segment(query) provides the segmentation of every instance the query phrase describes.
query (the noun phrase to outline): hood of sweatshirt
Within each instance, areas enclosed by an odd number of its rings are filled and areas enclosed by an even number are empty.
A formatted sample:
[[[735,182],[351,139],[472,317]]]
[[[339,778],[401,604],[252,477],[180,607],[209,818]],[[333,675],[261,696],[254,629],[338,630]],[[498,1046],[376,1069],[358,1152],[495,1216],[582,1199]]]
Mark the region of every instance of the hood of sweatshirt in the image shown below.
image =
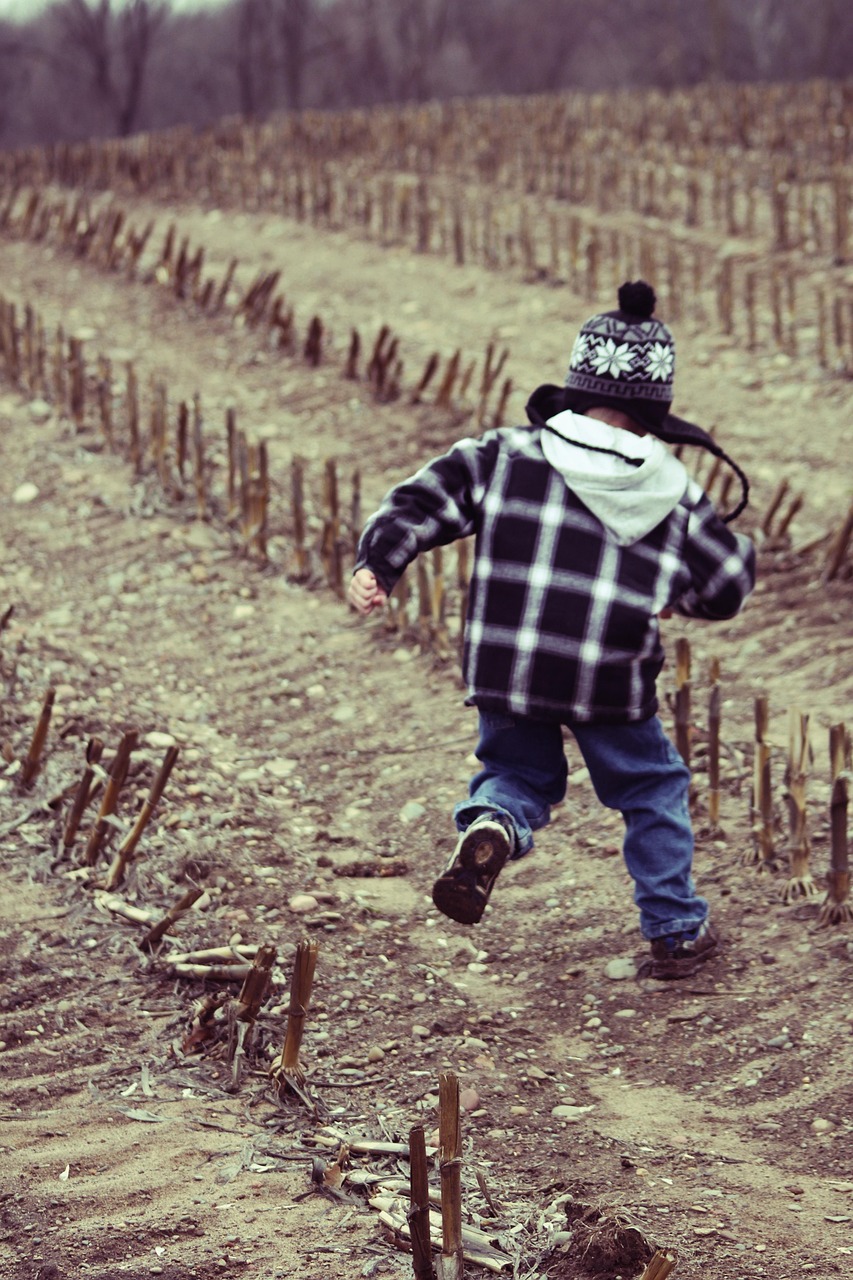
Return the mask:
[[[713,456],[723,459],[736,475],[741,485],[741,497],[733,509],[721,517],[725,523],[730,523],[741,513],[748,503],[749,483],[747,476],[728,454],[718,446],[708,432],[670,412],[659,429],[651,433],[666,444],[695,446],[708,450]],[[545,430],[548,423],[568,409],[582,416],[590,406],[588,396],[568,387],[551,384],[543,384],[534,390],[530,396],[526,408],[529,420],[533,426]]]
[[[640,540],[669,515],[684,495],[689,479],[687,471],[659,439],[651,435],[642,436],[566,409],[543,421],[540,442],[545,458],[563,477],[567,485],[607,528],[619,544],[625,546]]]

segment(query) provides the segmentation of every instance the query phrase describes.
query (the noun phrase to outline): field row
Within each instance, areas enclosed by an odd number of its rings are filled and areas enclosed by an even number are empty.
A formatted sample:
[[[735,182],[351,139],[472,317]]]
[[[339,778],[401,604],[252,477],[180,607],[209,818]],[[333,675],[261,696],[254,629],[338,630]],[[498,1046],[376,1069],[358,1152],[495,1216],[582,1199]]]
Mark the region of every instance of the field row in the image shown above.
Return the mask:
[[[664,315],[696,332],[709,327],[738,340],[749,353],[761,350],[811,358],[819,368],[836,377],[853,375],[853,291],[846,280],[815,271],[794,254],[767,258],[748,248],[722,246],[700,235],[668,235],[653,220],[626,228],[621,220],[508,200],[480,206],[427,186],[393,179],[382,182],[377,204],[367,186],[352,183],[341,208],[331,199],[325,179],[315,171],[323,190],[306,191],[299,183],[291,191],[283,209],[300,222],[308,221],[324,230],[342,225],[386,245],[407,245],[415,252],[441,254],[461,265],[471,261],[494,270],[521,272],[525,278],[565,286],[591,302],[612,292],[618,281],[638,275],[655,282]],[[48,187],[12,191],[0,212],[1,233],[38,242],[58,241],[81,256],[90,254],[93,239],[109,239],[104,262],[112,269],[135,270],[152,230],[134,230],[120,205],[98,203],[79,193],[73,199]],[[175,244],[164,255],[176,254],[179,297],[195,293],[205,307],[220,310],[233,280],[203,278],[204,248]],[[283,348],[292,348],[297,339],[292,330],[293,316],[282,296],[276,273],[257,279],[254,295],[244,301],[250,323],[268,310]]]
[[[479,99],[341,113],[297,113],[258,124],[227,121],[201,135],[185,128],[118,141],[84,143],[9,153],[0,158],[0,176],[8,187],[57,181],[67,186],[145,193],[169,200],[193,197],[216,204],[280,209],[300,186],[310,193],[325,185],[328,204],[339,218],[352,199],[342,193],[357,183],[380,205],[379,182],[395,177],[449,185],[458,198],[486,204],[497,197],[585,206],[589,211],[665,219],[668,227],[759,241],[760,248],[842,261],[850,257],[853,95],[845,84],[815,82],[797,86],[714,86],[666,95],[656,91],[603,95],[551,95],[528,98]]]

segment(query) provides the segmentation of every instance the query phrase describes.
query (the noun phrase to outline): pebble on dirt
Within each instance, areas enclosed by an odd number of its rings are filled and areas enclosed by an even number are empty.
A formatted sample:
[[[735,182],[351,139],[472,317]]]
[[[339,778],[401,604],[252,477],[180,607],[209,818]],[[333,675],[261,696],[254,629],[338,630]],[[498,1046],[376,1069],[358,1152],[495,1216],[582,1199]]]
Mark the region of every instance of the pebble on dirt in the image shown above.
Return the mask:
[[[289,900],[288,905],[291,911],[297,914],[307,914],[317,909],[319,905],[318,899],[310,894],[303,893],[293,895]]]

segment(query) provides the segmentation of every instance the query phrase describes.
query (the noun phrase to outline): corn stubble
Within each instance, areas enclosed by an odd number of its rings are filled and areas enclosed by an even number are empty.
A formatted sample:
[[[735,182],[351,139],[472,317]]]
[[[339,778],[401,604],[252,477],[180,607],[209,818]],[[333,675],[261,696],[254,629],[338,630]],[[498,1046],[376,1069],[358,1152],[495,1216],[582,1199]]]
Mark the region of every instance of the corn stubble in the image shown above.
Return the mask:
[[[755,865],[761,870],[772,870],[775,858],[774,819],[771,768],[771,744],[769,738],[769,706],[767,696],[756,697],[754,705],[755,723],[755,746],[754,769],[750,816],[754,847],[744,856],[744,863]]]
[[[461,1183],[462,1145],[459,1111],[459,1086],[457,1076],[448,1072],[439,1075],[439,1165],[441,1196],[442,1248],[437,1271],[439,1280],[462,1280],[464,1271],[463,1256]]]
[[[135,858],[138,845],[161,799],[179,753],[179,748],[173,745],[168,748],[162,763],[151,785],[148,795],[132,828],[118,848],[106,878],[105,886],[108,890],[116,888],[125,879],[128,867]]]
[[[789,744],[785,778],[786,789],[785,796],[789,818],[790,876],[782,892],[783,902],[788,903],[801,899],[810,900],[818,896],[819,890],[810,870],[811,843],[807,823],[806,789],[808,770],[812,755],[809,739],[809,715],[792,710],[790,717]]]
[[[819,914],[819,923],[824,926],[853,922],[853,905],[850,901],[850,879],[847,828],[848,819],[849,785],[851,777],[851,741],[844,724],[836,724],[830,729],[830,748],[832,783],[830,806],[831,865],[827,880],[827,894]]]
[[[29,749],[23,761],[19,777],[19,788],[23,790],[29,789],[34,783],[40,768],[45,744],[52,716],[56,692],[54,688],[49,688],[46,693],[39,718],[36,725]]]
[[[305,938],[297,945],[291,983],[290,1000],[285,1038],[280,1056],[270,1069],[270,1075],[275,1090],[282,1101],[291,1091],[314,1110],[315,1105],[306,1088],[306,1075],[299,1058],[318,954],[318,942]]]
[[[227,1006],[228,1027],[229,1031],[228,1058],[231,1068],[230,1092],[235,1092],[239,1089],[243,1060],[251,1050],[257,1019],[270,987],[272,970],[277,958],[276,948],[268,945],[259,946],[250,971],[246,977],[237,1000]]]

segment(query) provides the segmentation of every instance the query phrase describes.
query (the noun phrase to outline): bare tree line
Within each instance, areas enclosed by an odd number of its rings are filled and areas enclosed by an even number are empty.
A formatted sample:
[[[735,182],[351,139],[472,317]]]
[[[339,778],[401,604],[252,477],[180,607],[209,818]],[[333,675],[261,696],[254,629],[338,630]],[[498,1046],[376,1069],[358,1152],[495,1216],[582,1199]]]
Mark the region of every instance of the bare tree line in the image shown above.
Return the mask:
[[[743,81],[847,77],[853,64],[853,4],[842,0],[702,0],[566,0],[233,0],[192,10],[174,7],[170,0],[54,0],[32,20],[0,23],[0,145],[8,147],[129,134],[180,125],[205,126],[226,115],[260,119],[280,110],[361,108],[381,103],[454,97],[647,87],[674,88],[710,80]]]

